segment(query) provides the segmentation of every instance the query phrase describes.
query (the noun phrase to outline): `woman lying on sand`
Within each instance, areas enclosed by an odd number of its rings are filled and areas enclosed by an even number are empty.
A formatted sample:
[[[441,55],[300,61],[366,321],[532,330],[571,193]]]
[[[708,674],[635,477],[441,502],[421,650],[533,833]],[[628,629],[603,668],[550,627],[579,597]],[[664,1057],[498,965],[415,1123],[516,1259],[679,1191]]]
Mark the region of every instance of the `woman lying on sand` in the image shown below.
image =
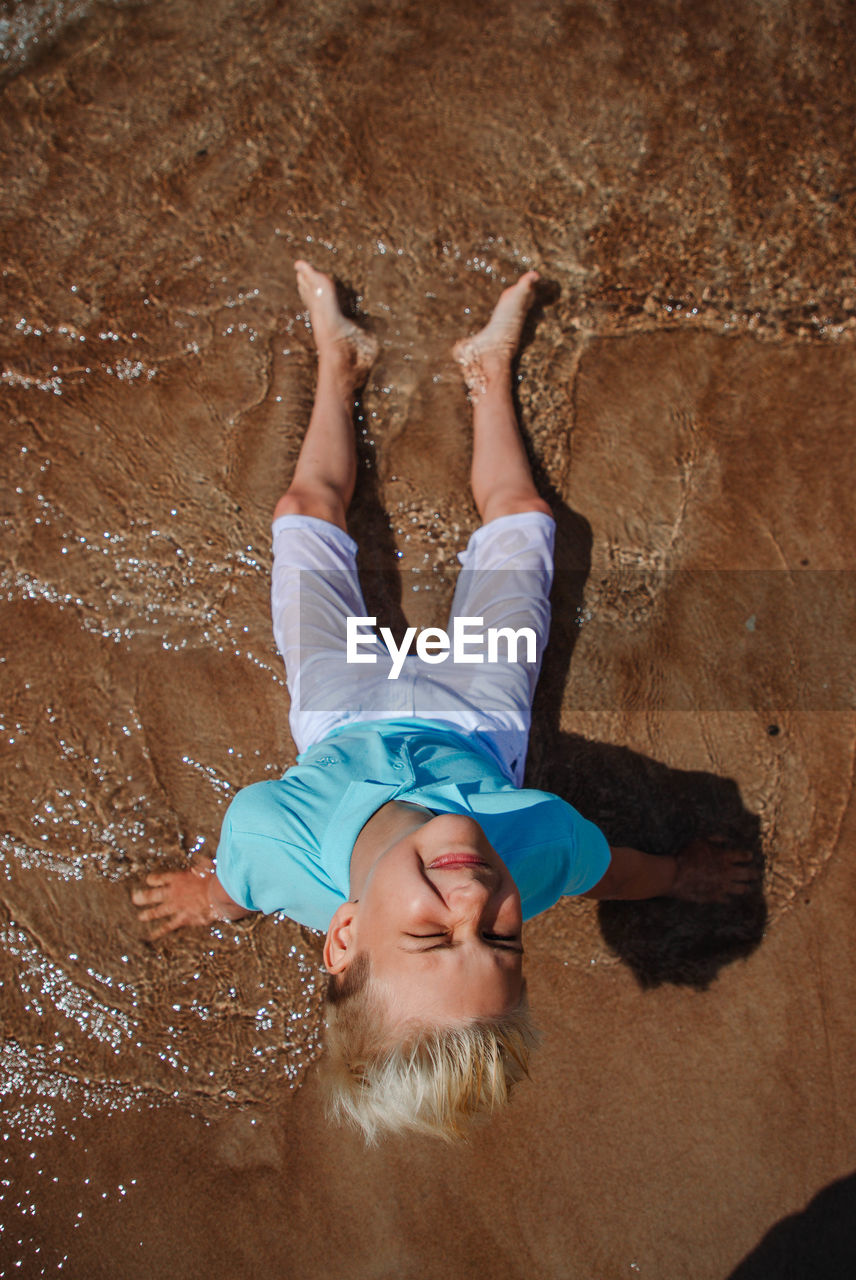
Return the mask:
[[[151,874],[133,897],[143,920],[156,922],[155,938],[181,927],[276,910],[326,933],[327,1041],[333,1112],[359,1125],[370,1142],[383,1131],[417,1130],[456,1137],[472,1117],[502,1104],[526,1069],[534,1038],[523,977],[522,923],[568,894],[633,900],[663,895],[695,901],[719,901],[747,891],[758,879],[747,854],[698,838],[675,858],[610,846],[600,831],[555,794],[522,788],[532,700],[548,630],[555,521],[534,486],[511,400],[511,364],[539,276],[532,270],[503,292],[486,328],[454,347],[473,405],[472,493],[482,522],[462,554],[449,631],[462,647],[437,628],[420,633],[414,653],[376,642],[363,600],[346,516],[357,473],[352,402],[376,355],[376,343],[340,312],[332,279],[298,260],[297,286],[309,313],[319,361],[315,402],[293,479],[274,511],[273,624],[291,695],[290,725],[300,756],[281,780],[256,783],[238,792],[226,813],[216,859],[185,871]]]

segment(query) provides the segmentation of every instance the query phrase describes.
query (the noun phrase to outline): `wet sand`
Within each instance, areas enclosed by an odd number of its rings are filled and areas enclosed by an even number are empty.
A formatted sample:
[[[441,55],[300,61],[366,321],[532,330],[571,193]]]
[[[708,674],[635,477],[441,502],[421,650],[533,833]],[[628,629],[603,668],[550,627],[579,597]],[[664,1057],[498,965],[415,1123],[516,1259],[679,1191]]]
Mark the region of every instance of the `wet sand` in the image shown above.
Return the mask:
[[[1,1273],[28,1276],[288,1275],[557,1277],[754,1278],[853,1275],[855,1083],[852,1002],[854,679],[852,668],[856,354],[855,17],[847,4],[453,4],[81,3],[23,3],[2,20],[2,363],[4,510],[0,888],[4,1102]],[[517,404],[540,481],[559,521],[553,643],[539,692],[527,780],[562,793],[617,841],[669,853],[698,829],[722,829],[766,860],[764,895],[736,909],[565,902],[528,926],[526,973],[544,1044],[512,1108],[461,1150],[397,1140],[374,1152],[324,1122],[316,1075],[322,990],[317,937],[278,917],[147,943],[128,893],[146,872],[214,849],[223,811],[235,789],[293,764],[283,677],[268,619],[269,514],[292,469],[311,402],[314,353],[290,264],[299,255],[334,273],[383,349],[356,411],[362,464],[353,517],[370,604],[392,625],[444,620],[458,551],[477,521],[467,490],[468,408],[449,346],[484,321],[503,282],[536,265],[547,281],[518,365]]]

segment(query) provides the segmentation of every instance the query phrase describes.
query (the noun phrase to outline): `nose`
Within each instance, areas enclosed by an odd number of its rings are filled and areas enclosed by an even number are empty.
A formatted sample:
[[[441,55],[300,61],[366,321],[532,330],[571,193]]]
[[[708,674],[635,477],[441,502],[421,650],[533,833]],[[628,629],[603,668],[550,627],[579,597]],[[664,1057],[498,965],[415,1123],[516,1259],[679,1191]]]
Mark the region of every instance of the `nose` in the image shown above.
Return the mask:
[[[468,920],[480,915],[492,895],[492,885],[485,883],[481,877],[467,876],[451,883],[443,884],[441,890],[450,909],[459,913],[461,919]]]

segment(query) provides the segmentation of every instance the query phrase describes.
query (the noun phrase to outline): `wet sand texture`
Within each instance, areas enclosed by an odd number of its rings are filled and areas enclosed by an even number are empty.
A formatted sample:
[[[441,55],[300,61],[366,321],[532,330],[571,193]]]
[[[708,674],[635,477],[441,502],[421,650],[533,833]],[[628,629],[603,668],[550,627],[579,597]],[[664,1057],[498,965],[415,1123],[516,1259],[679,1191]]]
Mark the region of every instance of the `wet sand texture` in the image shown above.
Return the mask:
[[[3,8],[0,342],[4,486],[1,898],[4,1103],[1,1274],[106,1277],[290,1275],[580,1277],[714,1280],[854,1275],[853,1206],[853,580],[856,22],[842,3],[436,3],[24,3]],[[322,988],[314,936],[277,917],[148,944],[135,923],[128,891],[146,872],[212,849],[234,789],[292,764],[284,683],[268,620],[268,514],[290,474],[310,407],[315,356],[290,265],[299,255],[334,273],[383,350],[357,407],[362,469],[353,515],[369,601],[390,623],[442,621],[459,550],[476,521],[467,490],[469,412],[448,347],[485,320],[501,284],[534,264],[546,279],[517,370],[520,419],[559,526],[553,645],[539,692],[528,780],[562,792],[613,838],[668,853],[702,826],[743,839],[766,864],[764,895],[739,909],[565,902],[529,928],[528,979],[545,1044],[513,1107],[460,1151],[402,1140],[365,1155],[356,1136],[325,1127],[316,1077]]]

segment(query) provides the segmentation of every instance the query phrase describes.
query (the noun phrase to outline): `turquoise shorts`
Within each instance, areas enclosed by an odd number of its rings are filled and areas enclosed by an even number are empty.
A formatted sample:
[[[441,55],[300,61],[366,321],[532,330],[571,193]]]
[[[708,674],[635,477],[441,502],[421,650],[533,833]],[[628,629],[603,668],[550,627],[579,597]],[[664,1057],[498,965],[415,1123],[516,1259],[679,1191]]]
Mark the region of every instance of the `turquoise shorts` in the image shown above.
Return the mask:
[[[549,632],[555,522],[540,511],[501,517],[476,530],[459,558],[461,565],[446,631],[452,638],[456,619],[467,619],[471,641],[456,658],[452,648],[443,661],[427,661],[412,649],[398,664],[378,634],[375,644],[361,644],[349,653],[375,654],[376,662],[348,662],[348,620],[367,616],[356,565],[357,543],[337,526],[313,517],[286,514],[273,523],[272,611],[274,636],[284,661],[291,700],[290,727],[299,752],[305,750],[340,726],[370,720],[412,717],[440,722],[486,740],[512,782],[522,784],[531,718],[531,705]],[[494,642],[487,640],[490,630],[506,632]],[[487,638],[479,645],[479,631]],[[508,633],[519,635],[509,643]]]

